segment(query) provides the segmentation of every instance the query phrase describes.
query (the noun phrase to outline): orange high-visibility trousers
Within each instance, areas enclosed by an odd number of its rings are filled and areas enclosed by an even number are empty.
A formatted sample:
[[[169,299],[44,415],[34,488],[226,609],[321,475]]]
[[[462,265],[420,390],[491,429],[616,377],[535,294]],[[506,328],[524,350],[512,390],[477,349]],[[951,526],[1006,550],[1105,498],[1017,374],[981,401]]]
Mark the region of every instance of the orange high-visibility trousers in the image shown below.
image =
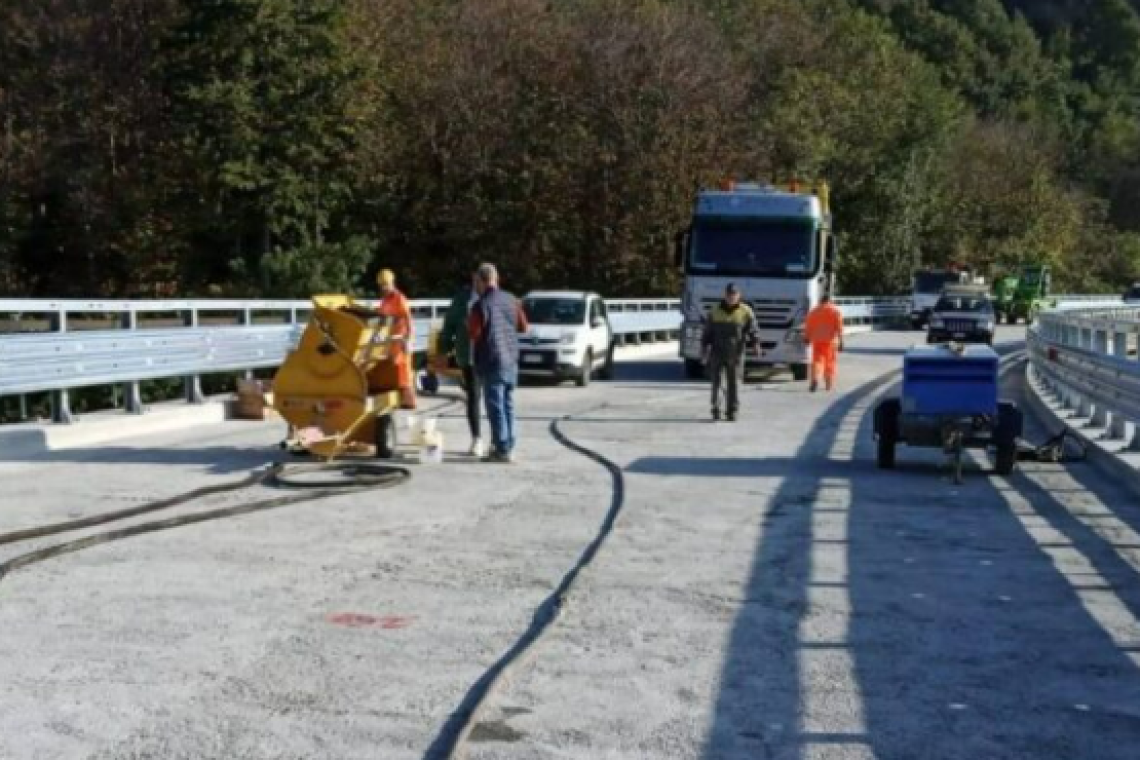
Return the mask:
[[[395,323],[390,337],[404,337],[407,343],[396,343],[391,345],[391,357],[397,373],[397,384],[401,397],[401,406],[406,409],[415,409],[417,405],[414,384],[414,370],[412,364],[412,355],[411,344],[413,336],[411,311],[409,302],[403,294],[395,290],[382,297],[378,309],[380,315],[393,318]]]
[[[833,387],[837,377],[838,363],[838,342],[833,340],[825,342],[812,342],[812,382],[817,383],[822,379],[828,389]]]

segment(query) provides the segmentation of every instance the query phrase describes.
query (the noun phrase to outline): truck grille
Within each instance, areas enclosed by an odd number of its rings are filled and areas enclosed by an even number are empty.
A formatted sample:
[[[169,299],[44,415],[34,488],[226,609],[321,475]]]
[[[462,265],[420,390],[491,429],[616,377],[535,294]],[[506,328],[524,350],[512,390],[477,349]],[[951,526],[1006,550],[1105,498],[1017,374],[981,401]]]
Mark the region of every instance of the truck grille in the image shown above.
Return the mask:
[[[788,329],[792,328],[796,307],[796,301],[791,299],[757,299],[748,302],[753,310],[756,320],[758,329]],[[703,303],[706,313],[716,306],[721,301],[717,299],[705,299]]]
[[[961,332],[965,333],[974,331],[977,327],[977,323],[973,320],[956,319],[946,320],[946,327],[949,332]]]

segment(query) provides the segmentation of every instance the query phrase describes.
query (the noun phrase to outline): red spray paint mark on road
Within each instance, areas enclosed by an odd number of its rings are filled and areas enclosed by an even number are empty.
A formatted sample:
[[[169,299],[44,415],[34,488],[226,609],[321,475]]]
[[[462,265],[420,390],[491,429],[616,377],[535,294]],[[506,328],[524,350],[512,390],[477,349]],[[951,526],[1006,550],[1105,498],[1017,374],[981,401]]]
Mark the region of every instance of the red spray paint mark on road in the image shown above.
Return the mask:
[[[377,628],[385,630],[397,630],[409,627],[415,618],[408,616],[378,616],[356,613],[340,613],[328,616],[327,620],[332,624],[352,628]]]

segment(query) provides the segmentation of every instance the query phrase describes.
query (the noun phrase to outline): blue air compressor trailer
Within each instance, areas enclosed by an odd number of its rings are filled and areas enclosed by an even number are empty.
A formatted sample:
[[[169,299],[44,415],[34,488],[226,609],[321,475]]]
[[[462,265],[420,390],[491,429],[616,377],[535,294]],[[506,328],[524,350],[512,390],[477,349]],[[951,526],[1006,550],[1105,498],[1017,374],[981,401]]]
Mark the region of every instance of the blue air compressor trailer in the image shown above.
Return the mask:
[[[904,355],[902,396],[885,399],[877,406],[874,415],[874,431],[877,442],[877,465],[883,469],[895,468],[897,446],[942,448],[949,458],[956,482],[961,482],[963,450],[969,448],[993,450],[996,472],[1003,475],[1011,474],[1018,460],[1018,441],[1023,431],[1023,416],[1015,403],[999,399],[999,357],[988,345],[950,345],[914,347]]]

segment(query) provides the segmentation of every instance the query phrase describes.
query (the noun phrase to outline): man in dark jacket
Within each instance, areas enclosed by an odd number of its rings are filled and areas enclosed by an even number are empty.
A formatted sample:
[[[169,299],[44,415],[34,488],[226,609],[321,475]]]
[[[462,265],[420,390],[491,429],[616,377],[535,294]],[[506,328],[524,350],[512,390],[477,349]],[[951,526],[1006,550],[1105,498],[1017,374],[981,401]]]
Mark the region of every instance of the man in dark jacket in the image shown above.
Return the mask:
[[[518,334],[528,331],[529,327],[520,303],[513,295],[500,289],[497,270],[492,264],[482,264],[476,272],[475,285],[479,298],[473,307],[468,320],[469,334],[472,342],[474,367],[482,386],[488,419],[492,430],[493,448],[485,461],[509,463],[513,461],[516,440],[513,395],[518,379],[519,345]]]
[[[453,298],[446,313],[439,337],[438,353],[444,362],[449,355],[454,355],[456,365],[462,373],[468,422],[472,440],[470,454],[475,457],[482,457],[485,453],[481,432],[481,384],[473,366],[471,342],[468,331],[468,320],[471,310],[478,298],[474,285],[475,276],[471,273],[468,280]]]
[[[750,306],[741,302],[740,290],[732,283],[726,287],[724,300],[711,311],[705,325],[703,337],[705,360],[712,376],[712,416],[715,421],[721,418],[722,400],[729,421],[735,421],[739,408],[739,387],[743,382],[746,349],[757,347],[757,330],[754,316]]]

